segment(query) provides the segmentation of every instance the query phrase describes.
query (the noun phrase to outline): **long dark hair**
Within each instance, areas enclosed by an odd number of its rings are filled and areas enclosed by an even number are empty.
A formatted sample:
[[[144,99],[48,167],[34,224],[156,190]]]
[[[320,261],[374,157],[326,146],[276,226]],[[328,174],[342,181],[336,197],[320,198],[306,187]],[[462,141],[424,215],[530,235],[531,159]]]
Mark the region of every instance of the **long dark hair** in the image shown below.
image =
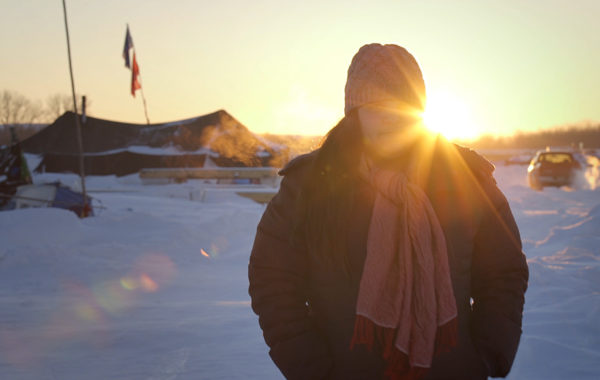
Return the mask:
[[[345,228],[359,179],[358,166],[364,144],[356,109],[346,116],[334,127],[328,132],[316,154],[313,164],[305,178],[297,200],[298,217],[293,232],[292,239],[299,242],[313,253],[318,255],[324,262],[335,265],[341,264],[347,274],[348,267],[346,251],[347,237]]]

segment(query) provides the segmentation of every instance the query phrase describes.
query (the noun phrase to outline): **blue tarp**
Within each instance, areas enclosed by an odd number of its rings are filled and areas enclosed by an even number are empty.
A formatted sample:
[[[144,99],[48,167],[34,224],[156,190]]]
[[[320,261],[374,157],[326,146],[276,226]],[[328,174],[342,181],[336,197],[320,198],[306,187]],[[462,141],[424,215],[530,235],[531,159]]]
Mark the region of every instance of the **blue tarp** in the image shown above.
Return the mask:
[[[91,206],[91,198],[88,196],[84,207],[83,194],[74,191],[69,188],[64,186],[59,183],[55,183],[57,188],[54,200],[51,207],[63,208],[75,212],[79,216],[93,216],[93,210]]]

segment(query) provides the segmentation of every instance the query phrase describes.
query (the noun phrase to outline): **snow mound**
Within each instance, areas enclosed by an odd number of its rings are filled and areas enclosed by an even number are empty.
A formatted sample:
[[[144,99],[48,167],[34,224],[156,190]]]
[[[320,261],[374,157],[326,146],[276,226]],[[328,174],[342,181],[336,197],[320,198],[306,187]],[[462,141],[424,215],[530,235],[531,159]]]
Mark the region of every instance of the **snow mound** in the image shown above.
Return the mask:
[[[67,210],[55,208],[38,208],[34,209],[22,209],[0,212],[0,230],[5,237],[3,242],[4,248],[8,245],[12,245],[20,247],[26,246],[47,244],[55,242],[59,240],[64,243],[74,243],[80,241],[83,228],[81,221],[73,212]]]

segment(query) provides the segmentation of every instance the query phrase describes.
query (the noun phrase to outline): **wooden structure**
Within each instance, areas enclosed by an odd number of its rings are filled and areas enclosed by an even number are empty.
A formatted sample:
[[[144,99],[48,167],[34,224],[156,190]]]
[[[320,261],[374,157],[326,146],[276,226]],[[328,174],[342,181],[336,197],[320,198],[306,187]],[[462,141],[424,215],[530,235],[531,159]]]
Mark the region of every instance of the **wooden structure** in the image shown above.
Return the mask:
[[[162,179],[166,179],[170,182],[184,182],[189,179],[215,179],[220,180],[227,179],[231,180],[236,179],[243,179],[256,180],[255,183],[259,184],[277,186],[278,184],[278,168],[270,167],[217,167],[215,168],[164,168],[142,169],[139,174],[141,180]]]
[[[272,167],[218,167],[214,168],[166,168],[142,169],[139,174],[140,177],[144,183],[152,184],[181,183],[191,179],[216,180],[215,187],[210,184],[202,187],[201,191],[200,200],[204,199],[208,189],[220,189],[234,190],[236,194],[253,200],[259,203],[268,203],[277,192],[281,178],[278,174],[279,169]]]

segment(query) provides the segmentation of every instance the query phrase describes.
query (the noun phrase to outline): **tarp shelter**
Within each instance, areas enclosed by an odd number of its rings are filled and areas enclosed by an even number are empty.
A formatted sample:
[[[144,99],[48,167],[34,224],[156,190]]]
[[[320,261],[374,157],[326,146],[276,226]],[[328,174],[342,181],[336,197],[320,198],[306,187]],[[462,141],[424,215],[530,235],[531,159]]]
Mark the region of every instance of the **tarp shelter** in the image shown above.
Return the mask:
[[[84,168],[86,175],[105,175],[114,174],[120,176],[138,172],[145,168],[203,167],[208,156],[217,166],[224,167],[240,166],[245,167],[278,166],[280,160],[285,161],[284,152],[279,152],[258,138],[243,125],[224,110],[221,110],[210,114],[180,121],[149,125],[124,123],[89,117],[82,125],[82,135],[84,155]],[[71,112],[66,112],[49,126],[22,142],[24,152],[42,155],[42,160],[35,170],[39,172],[69,172],[78,173],[79,166],[75,119],[76,115]]]
[[[15,209],[35,207],[51,207],[60,208],[72,211],[79,216],[89,216],[93,215],[93,210],[91,206],[91,200],[88,196],[85,206],[83,204],[83,196],[81,193],[74,191],[58,182],[41,185],[27,185],[19,186],[14,198],[15,205]]]

